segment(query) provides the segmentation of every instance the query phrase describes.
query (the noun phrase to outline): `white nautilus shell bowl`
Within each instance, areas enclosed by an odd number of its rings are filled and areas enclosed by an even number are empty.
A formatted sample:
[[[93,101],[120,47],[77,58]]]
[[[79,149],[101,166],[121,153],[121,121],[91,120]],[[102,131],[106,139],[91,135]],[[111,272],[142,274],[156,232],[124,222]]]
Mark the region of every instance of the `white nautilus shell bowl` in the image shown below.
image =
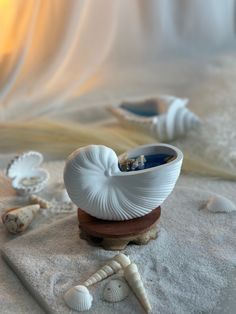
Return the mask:
[[[64,171],[64,183],[71,200],[80,208],[92,216],[101,219],[122,221],[144,216],[163,203],[168,196],[172,191],[180,174],[183,157],[182,152],[174,146],[163,144],[153,144],[141,146],[125,153],[118,158],[115,152],[111,149],[105,146],[97,145],[92,145],[80,148],[72,153],[67,159]],[[132,171],[121,171],[120,163],[124,160],[133,159],[143,154],[146,161],[144,169]]]
[[[107,107],[108,110],[122,122],[126,124],[135,126],[147,131],[153,136],[158,138],[159,141],[171,141],[184,135],[186,135],[189,130],[200,125],[200,121],[199,117],[187,108],[188,99],[184,99],[166,95],[164,95],[142,100],[132,101],[125,101],[121,103],[115,104]]]
[[[7,168],[6,174],[12,181],[12,187],[16,190],[18,194],[22,195],[27,194],[36,193],[42,190],[46,185],[49,178],[49,173],[44,169],[40,168],[43,161],[43,156],[41,153],[34,151],[29,151],[15,157],[9,164]]]

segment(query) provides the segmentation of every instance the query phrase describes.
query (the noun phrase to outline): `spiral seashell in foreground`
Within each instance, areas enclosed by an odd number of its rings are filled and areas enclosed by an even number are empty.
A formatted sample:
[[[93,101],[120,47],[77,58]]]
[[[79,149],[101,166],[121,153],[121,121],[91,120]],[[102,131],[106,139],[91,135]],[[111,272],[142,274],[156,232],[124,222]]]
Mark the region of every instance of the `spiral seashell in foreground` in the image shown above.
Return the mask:
[[[165,144],[153,144],[141,146],[127,152],[118,158],[114,151],[108,147],[97,145],[92,145],[81,148],[77,150],[68,157],[64,171],[64,180],[67,191],[72,201],[80,208],[92,216],[100,219],[121,221],[144,216],[162,204],[172,191],[175,185],[180,173],[183,157],[182,152],[173,146]],[[146,160],[144,169],[126,172],[121,171],[119,167],[119,161],[135,158],[140,155],[144,155]]]
[[[68,306],[69,307],[74,310],[79,311],[86,311],[90,309],[92,305],[93,298],[86,287],[82,285],[78,285],[71,288],[65,293],[64,298],[65,301]]]
[[[31,205],[23,207],[18,208],[10,209],[3,214],[2,217],[2,221],[5,226],[10,233],[14,233],[15,234],[20,233],[26,230],[38,212],[40,208],[40,204],[34,204],[36,205]]]
[[[105,286],[103,292],[103,298],[105,301],[113,303],[122,301],[123,300],[129,295],[129,288],[127,284],[123,281],[118,279],[113,279],[115,280],[110,280]]]
[[[152,308],[150,303],[145,289],[139,273],[138,270],[137,265],[134,263],[132,263],[126,267],[124,271],[124,275],[129,285],[135,294],[139,301],[142,305],[146,312],[149,313],[151,312]]]
[[[114,257],[114,258],[107,262],[107,264],[105,265],[91,276],[83,283],[85,287],[86,286],[90,286],[98,282],[103,280],[108,277],[114,274],[119,271],[119,270],[128,266],[131,262],[129,258],[129,257],[122,253],[118,254]]]
[[[172,96],[164,95],[158,97],[136,101],[127,101],[114,105],[108,106],[107,109],[122,122],[128,125],[132,125],[143,129],[155,137],[157,137],[159,141],[171,141],[186,134],[190,129],[194,128],[200,124],[200,119],[186,107],[189,99],[183,99],[174,97]]]
[[[40,191],[45,187],[47,182],[49,178],[49,173],[44,169],[40,168],[40,166],[43,161],[43,156],[41,153],[34,151],[30,151],[21,154],[21,155],[15,157],[10,163],[7,168],[7,172],[6,173],[9,178],[12,179],[12,187],[16,190],[18,194],[22,195],[27,194],[36,193]]]

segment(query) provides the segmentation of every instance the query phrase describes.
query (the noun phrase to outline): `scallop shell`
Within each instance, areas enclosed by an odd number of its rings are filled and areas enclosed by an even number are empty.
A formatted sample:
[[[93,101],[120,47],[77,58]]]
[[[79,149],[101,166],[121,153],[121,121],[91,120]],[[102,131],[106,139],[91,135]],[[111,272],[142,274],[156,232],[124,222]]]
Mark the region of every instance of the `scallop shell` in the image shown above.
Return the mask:
[[[134,263],[132,263],[126,267],[124,271],[124,275],[126,280],[138,299],[147,313],[150,313],[152,309],[151,305],[149,300],[145,289],[142,281],[136,264]]]
[[[45,187],[47,182],[49,178],[49,173],[44,169],[40,168],[40,166],[43,161],[43,156],[40,152],[30,151],[15,157],[10,163],[7,168],[7,172],[6,173],[8,177],[12,179],[12,185],[19,195],[20,194],[35,193],[41,191]]]
[[[209,211],[217,213],[224,212],[231,212],[236,211],[236,207],[234,203],[230,200],[227,198],[220,195],[215,195],[211,197],[210,197],[206,204],[206,207]]]
[[[161,96],[141,101],[126,101],[120,104],[109,106],[108,110],[122,122],[128,125],[134,125],[147,131],[159,139],[159,141],[170,141],[186,134],[190,129],[200,125],[200,119],[186,107],[188,100],[166,95]]]
[[[107,147],[98,145],[92,145],[81,148],[72,153],[67,160],[64,171],[64,180],[67,191],[72,201],[80,208],[89,214],[100,219],[121,221],[143,216],[147,214],[157,207],[160,206],[172,191],[175,185],[180,173],[183,157],[182,152],[173,146],[165,144],[154,144],[152,145],[144,145],[125,153],[126,158],[143,155],[148,159],[154,158],[158,159],[161,155],[172,157],[172,161],[156,166],[151,166],[142,170],[126,172],[122,172],[119,167],[119,161],[117,156],[113,150]],[[123,154],[120,159],[124,158]]]
[[[31,205],[23,207],[7,210],[2,216],[2,221],[5,226],[9,232],[16,234],[16,233],[20,233],[26,230],[38,212],[40,207],[40,205],[36,204],[38,205]]]
[[[129,294],[129,288],[127,284],[123,281],[118,279],[116,279],[108,282],[105,286],[103,292],[103,299],[108,302],[113,302],[111,303],[119,302],[125,299]]]
[[[90,309],[92,305],[93,298],[86,287],[82,285],[78,285],[71,288],[65,293],[64,298],[65,301],[68,306],[69,307],[74,310],[79,311],[85,311]]]
[[[131,262],[129,258],[129,257],[122,253],[118,253],[120,254],[115,255],[115,257],[109,261],[101,268],[91,276],[83,283],[85,286],[89,286],[94,284],[114,274],[119,271],[119,270],[128,266]]]

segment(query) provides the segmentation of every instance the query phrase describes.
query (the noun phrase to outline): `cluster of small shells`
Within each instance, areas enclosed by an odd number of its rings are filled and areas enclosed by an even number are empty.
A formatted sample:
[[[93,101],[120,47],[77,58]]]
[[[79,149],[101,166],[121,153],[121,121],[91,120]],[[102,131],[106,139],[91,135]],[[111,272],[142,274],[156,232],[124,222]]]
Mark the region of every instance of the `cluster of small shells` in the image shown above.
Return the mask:
[[[21,233],[27,229],[40,209],[47,209],[47,211],[42,211],[43,216],[44,215],[59,213],[66,213],[73,208],[71,201],[65,188],[63,183],[59,183],[55,195],[55,202],[50,202],[39,196],[32,193],[37,193],[44,189],[49,179],[49,174],[47,170],[40,167],[43,161],[43,156],[40,152],[34,151],[28,151],[14,157],[9,163],[6,170],[6,174],[11,180],[12,186],[19,195],[27,196],[29,205],[27,206],[6,209],[2,216],[2,221],[8,231],[15,234]],[[62,205],[57,206],[59,202]]]
[[[143,307],[146,313],[150,313],[152,309],[151,305],[149,301],[148,297],[136,264],[131,262],[130,258],[124,254],[120,253],[113,258],[109,261],[101,268],[87,279],[82,285],[78,285],[71,288],[65,293],[64,298],[67,305],[72,309],[79,311],[85,311],[91,309],[93,299],[87,288],[111,276],[116,273],[120,270],[124,270],[124,276],[128,284],[128,286],[125,281],[119,279],[115,279],[110,281],[104,286],[103,295],[103,299],[108,302],[119,302],[125,299],[129,294],[129,286],[133,291],[139,301]]]

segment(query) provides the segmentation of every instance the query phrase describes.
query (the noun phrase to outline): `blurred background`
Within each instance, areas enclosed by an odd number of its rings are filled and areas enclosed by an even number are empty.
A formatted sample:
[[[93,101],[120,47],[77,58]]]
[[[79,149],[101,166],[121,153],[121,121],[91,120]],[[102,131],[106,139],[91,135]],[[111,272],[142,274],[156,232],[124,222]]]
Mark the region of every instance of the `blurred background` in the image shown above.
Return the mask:
[[[66,157],[74,148],[91,143],[100,143],[113,147],[118,153],[136,145],[155,141],[153,139],[137,132],[124,130],[105,109],[106,105],[134,97],[149,97],[154,95],[169,94],[190,99],[190,108],[207,122],[209,127],[190,138],[190,143],[197,140],[204,147],[206,136],[209,145],[213,143],[221,143],[230,131],[232,146],[236,140],[236,135],[232,136],[231,126],[235,100],[234,89],[234,80],[236,75],[235,48],[236,43],[235,24],[236,4],[234,0],[145,0],[59,0],[0,0],[0,153],[18,152],[28,149],[37,149],[45,153],[48,158],[58,159]],[[192,151],[188,142],[177,144],[187,153]],[[222,116],[228,128],[225,132],[215,126],[222,124]],[[222,115],[222,106],[227,107],[228,117]],[[198,146],[191,154],[196,157]],[[215,128],[210,128],[211,123]],[[235,151],[230,151],[231,156]]]

